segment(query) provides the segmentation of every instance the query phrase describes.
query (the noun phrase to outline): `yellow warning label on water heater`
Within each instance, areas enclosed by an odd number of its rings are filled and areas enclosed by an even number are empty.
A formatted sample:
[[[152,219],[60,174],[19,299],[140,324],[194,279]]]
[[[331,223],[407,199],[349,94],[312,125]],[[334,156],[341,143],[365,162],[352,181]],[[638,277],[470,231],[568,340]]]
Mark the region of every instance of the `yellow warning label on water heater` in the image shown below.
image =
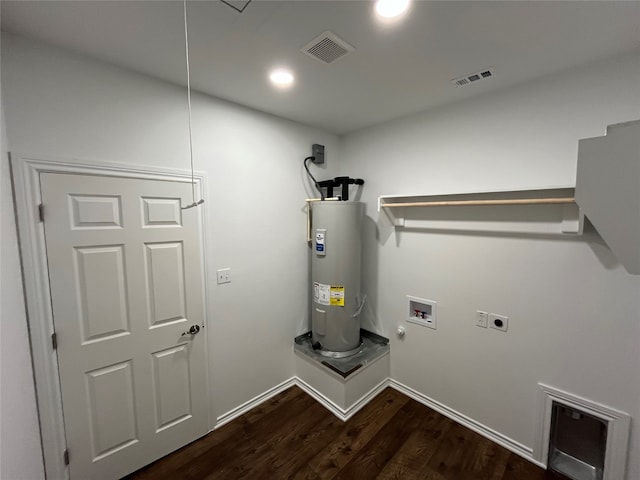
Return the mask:
[[[345,295],[344,286],[336,286],[332,285],[330,288],[330,305],[335,306],[345,306],[344,299]]]

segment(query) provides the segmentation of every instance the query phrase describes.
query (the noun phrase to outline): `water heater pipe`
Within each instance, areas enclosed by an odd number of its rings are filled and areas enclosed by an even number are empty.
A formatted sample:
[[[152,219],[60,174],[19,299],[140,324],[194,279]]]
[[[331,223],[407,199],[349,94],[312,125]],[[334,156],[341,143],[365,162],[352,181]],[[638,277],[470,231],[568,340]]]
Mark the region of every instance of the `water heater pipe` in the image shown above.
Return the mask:
[[[312,227],[311,224],[311,205],[313,202],[326,201],[339,201],[341,197],[333,197],[329,198],[324,198],[326,199],[318,198],[309,198],[304,201],[307,203],[307,242],[309,245],[312,241],[311,232]]]

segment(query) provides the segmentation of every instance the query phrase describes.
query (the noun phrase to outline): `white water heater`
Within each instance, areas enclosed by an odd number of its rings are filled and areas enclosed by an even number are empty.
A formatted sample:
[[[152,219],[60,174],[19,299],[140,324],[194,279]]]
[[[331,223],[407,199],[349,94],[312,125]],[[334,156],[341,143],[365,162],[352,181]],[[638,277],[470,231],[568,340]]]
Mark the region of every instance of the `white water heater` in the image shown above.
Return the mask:
[[[350,356],[358,352],[361,346],[360,329],[360,315],[365,299],[361,292],[361,233],[363,220],[364,204],[360,202],[346,201],[322,201],[314,204],[312,208],[313,238],[311,268],[312,298],[312,339],[314,348],[322,355],[337,358]]]

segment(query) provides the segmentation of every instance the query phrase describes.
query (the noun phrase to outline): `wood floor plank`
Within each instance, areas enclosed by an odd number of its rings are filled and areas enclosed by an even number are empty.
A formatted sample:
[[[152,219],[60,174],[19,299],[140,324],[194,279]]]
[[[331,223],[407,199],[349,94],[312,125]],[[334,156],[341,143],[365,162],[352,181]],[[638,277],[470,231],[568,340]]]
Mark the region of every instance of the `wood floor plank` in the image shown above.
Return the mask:
[[[307,466],[300,469],[288,478],[292,480],[320,480],[319,475],[313,469]]]
[[[179,458],[174,458],[173,454],[158,462],[168,463],[158,465],[154,464],[146,470],[152,470],[151,476],[138,477],[136,473],[130,480],[165,478],[178,478],[186,480],[200,480],[212,472],[223,471],[227,465],[239,456],[243,456],[255,446],[257,439],[269,435],[275,426],[281,423],[281,419],[286,417],[288,411],[295,416],[301,413],[316,402],[298,388],[287,390],[283,396],[260,406],[228,424],[204,437],[204,442],[199,441],[186,447],[185,457]]]
[[[334,478],[342,480],[347,480],[357,478],[376,478],[388,462],[396,453],[404,442],[406,433],[420,424],[421,417],[425,412],[421,405],[410,399],[371,439],[359,452],[357,456],[353,457],[338,473]]]
[[[296,455],[282,456],[280,449],[274,449],[272,463],[267,471],[271,478],[292,478],[296,477],[307,478],[313,471],[313,478],[320,478],[316,472],[309,465],[309,461],[316,453],[320,446],[329,444],[343,427],[344,423],[329,412],[325,411],[324,417],[318,422],[307,432],[300,436],[298,440],[295,444],[290,446],[292,450],[295,448]]]
[[[465,480],[489,479],[495,477],[492,472],[485,470],[490,469],[497,473],[499,479],[505,467],[507,455],[502,456],[502,464],[493,463],[487,466],[483,456],[484,450],[481,446],[479,452],[477,447],[486,441],[483,437],[461,425],[451,421],[452,425],[443,437],[437,450],[430,460],[427,467],[448,479]]]
[[[234,441],[226,443],[222,449],[215,449],[215,454],[209,451],[200,456],[186,469],[179,471],[184,480],[200,480],[207,477],[216,476],[215,478],[240,478],[230,473],[237,469],[239,464],[248,463],[252,457],[259,456],[265,448],[268,448],[268,442],[281,437],[305,416],[307,410],[317,406],[317,402],[306,394],[294,400],[283,404],[266,414],[260,421],[245,424],[243,434],[238,436]]]
[[[519,480],[523,479],[532,480],[567,480],[562,476],[549,471],[542,470],[532,463],[514,453],[511,453],[506,466],[504,475],[501,480]]]
[[[128,476],[126,480],[276,480],[285,479],[308,480],[367,480],[371,479],[434,480],[567,480],[560,476],[543,470],[526,460],[391,388],[387,388],[348,421],[342,422],[299,388],[292,387],[203,438]]]
[[[388,462],[376,478],[388,480],[397,479],[416,480],[425,478],[425,472],[429,461],[435,452],[442,437],[453,424],[450,420],[434,411],[430,410],[421,419],[420,423],[413,430],[408,433],[406,440],[395,455]],[[438,473],[434,472],[433,478],[441,478]]]
[[[478,440],[473,454],[468,457],[469,460],[464,462],[465,467],[470,473],[471,479],[496,480],[502,480],[507,463],[511,452],[500,446],[481,436],[476,434]]]
[[[269,413],[292,401],[296,401],[307,396],[303,391],[297,388],[289,388],[287,390],[259,405],[235,420],[224,425],[215,431],[144,468],[127,477],[126,480],[151,480],[159,478],[176,478],[177,472],[185,468],[197,458],[205,454],[221,444],[227,444],[245,433],[246,426],[261,420]]]
[[[344,465],[348,463],[370,439],[377,432],[408,402],[408,398],[395,390],[387,388],[376,397],[363,409],[342,426],[337,436],[324,448],[319,450],[316,456],[309,460],[308,464],[318,475],[320,479],[325,480],[332,479]]]
[[[235,478],[249,478],[253,479],[264,478],[288,478],[305,463],[306,463],[313,453],[313,445],[329,441],[340,426],[342,422],[316,402],[307,409],[301,418],[292,418],[284,421],[281,427],[270,435],[269,441],[265,443],[233,463],[231,467]],[[295,455],[283,455],[283,452],[295,452]],[[205,478],[216,478],[214,475]]]

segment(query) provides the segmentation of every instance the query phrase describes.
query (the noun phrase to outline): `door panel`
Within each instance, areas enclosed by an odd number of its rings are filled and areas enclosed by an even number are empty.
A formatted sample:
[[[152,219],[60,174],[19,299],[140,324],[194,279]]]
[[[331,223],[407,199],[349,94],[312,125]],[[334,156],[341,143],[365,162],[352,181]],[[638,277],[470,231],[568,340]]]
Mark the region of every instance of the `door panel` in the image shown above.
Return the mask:
[[[90,229],[103,228],[122,228],[122,223],[121,200],[119,196],[100,196],[78,195],[69,195],[69,199],[71,203],[72,221],[73,228],[86,228]]]
[[[153,354],[155,407],[156,411],[156,427],[157,431],[165,429],[179,422],[186,420],[191,417],[191,395],[189,381],[188,345],[185,344],[162,351]]]
[[[197,209],[180,210],[180,205],[191,203],[191,186],[185,183],[77,175],[43,173],[40,178],[45,215],[45,232],[54,322],[58,339],[58,358],[67,444],[70,454],[71,479],[102,479],[119,478],[206,434],[208,429],[208,403],[204,334],[182,335],[193,323],[204,327],[203,288],[200,217]]]
[[[90,372],[85,375],[88,397],[87,401],[91,415],[91,426],[93,453],[93,461],[100,460],[120,450],[138,442],[136,415],[134,405],[134,392],[131,360],[118,364]]]
[[[83,344],[89,342],[108,339],[113,336],[130,333],[124,262],[124,244],[113,246],[99,246],[75,248],[75,283],[78,287],[78,299],[80,306],[80,322],[79,327],[83,333],[82,338]]]
[[[145,257],[147,276],[147,292],[150,317],[150,325],[157,327],[167,323],[173,323],[184,320],[186,316],[185,307],[185,295],[184,272],[183,247],[181,242],[145,244]]]
[[[182,226],[181,206],[179,198],[154,198],[148,197],[142,199],[143,205],[144,227]]]

